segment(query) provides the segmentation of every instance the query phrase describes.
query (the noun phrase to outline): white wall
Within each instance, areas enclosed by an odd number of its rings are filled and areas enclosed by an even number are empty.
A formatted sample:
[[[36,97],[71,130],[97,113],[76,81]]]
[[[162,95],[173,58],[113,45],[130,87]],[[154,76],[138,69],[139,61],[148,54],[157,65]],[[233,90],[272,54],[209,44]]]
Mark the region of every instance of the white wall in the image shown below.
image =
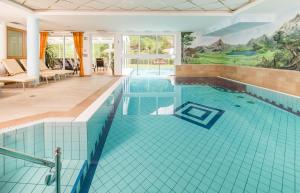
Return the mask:
[[[7,27],[5,22],[0,22],[0,62],[2,59],[6,59],[7,57]],[[5,74],[6,72],[4,65],[1,64],[1,61],[0,64],[0,74]]]
[[[92,74],[92,66],[93,62],[92,57],[92,34],[88,32],[84,33],[83,49],[83,53],[84,75],[88,76]]]
[[[177,32],[176,34],[175,32],[175,55],[174,64],[177,65],[181,65],[181,51],[182,53],[181,46],[181,32]]]
[[[40,47],[39,32],[39,20],[37,17],[33,16],[28,16],[27,21],[27,72],[28,76],[31,76],[35,78],[37,83],[38,81],[39,83],[40,74],[40,70],[39,51]]]
[[[114,47],[115,51],[114,60],[114,69],[115,75],[122,75],[123,58],[123,48],[122,33],[116,33],[114,39]]]

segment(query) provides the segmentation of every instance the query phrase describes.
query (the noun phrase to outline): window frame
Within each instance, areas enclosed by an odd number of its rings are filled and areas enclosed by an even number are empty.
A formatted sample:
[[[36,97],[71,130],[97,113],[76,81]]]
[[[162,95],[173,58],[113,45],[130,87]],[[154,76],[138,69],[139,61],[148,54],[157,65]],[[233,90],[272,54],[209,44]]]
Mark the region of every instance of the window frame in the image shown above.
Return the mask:
[[[7,27],[7,33],[6,31],[7,35],[6,33],[7,37],[6,39],[7,41],[6,45],[7,53],[7,59],[25,59],[27,56],[27,43],[26,38],[27,32],[24,30],[12,27]],[[21,32],[22,34],[22,55],[20,56],[9,56],[8,49],[9,51],[9,42],[8,35],[9,31]]]

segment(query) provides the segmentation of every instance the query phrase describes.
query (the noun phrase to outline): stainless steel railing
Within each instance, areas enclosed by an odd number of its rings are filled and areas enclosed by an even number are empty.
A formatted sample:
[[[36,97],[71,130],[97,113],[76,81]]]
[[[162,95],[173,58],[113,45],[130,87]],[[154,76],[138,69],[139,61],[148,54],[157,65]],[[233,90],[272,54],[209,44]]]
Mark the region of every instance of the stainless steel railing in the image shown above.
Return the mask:
[[[48,174],[45,178],[45,184],[49,186],[50,185],[55,182],[55,187],[56,193],[60,193],[61,191],[61,165],[61,148],[57,147],[55,151],[55,161],[51,161],[35,157],[25,153],[19,152],[16,151],[8,148],[0,147],[0,154],[18,159],[19,159],[33,163],[45,166],[50,168],[50,174]],[[55,168],[55,171],[52,171],[53,168]]]

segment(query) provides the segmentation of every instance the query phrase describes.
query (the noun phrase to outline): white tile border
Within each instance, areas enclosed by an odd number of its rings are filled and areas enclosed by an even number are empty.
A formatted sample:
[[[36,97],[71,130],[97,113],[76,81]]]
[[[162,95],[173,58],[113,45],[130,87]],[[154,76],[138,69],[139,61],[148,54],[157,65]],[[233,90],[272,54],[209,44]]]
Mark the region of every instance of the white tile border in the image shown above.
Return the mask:
[[[123,77],[122,77],[118,80],[108,89],[99,97],[87,108],[78,116],[77,117],[73,122],[87,122],[99,108],[112,93],[122,82],[123,81]]]
[[[50,117],[48,118],[42,119],[21,124],[9,127],[3,128],[0,129],[0,134],[6,133],[12,131],[22,129],[27,127],[34,126],[38,124],[45,123],[62,122],[70,122],[70,123],[75,119],[71,117],[62,117],[64,118],[56,117]]]

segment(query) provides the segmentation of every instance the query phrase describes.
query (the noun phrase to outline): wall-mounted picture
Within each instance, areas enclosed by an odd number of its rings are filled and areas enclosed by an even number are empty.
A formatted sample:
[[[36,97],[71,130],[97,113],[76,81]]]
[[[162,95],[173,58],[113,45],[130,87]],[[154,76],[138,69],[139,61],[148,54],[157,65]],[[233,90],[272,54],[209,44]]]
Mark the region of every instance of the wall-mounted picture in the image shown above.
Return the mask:
[[[300,71],[300,13],[277,28],[275,31],[253,38],[251,33],[247,35],[245,43],[237,43],[232,40],[224,40],[223,37],[213,37],[211,42],[207,43],[204,39],[211,38],[206,36],[197,37],[197,33],[189,32],[182,32],[182,61],[186,64],[215,64],[232,65],[247,66],[295,70]],[[196,42],[197,39],[200,39],[199,43]]]

